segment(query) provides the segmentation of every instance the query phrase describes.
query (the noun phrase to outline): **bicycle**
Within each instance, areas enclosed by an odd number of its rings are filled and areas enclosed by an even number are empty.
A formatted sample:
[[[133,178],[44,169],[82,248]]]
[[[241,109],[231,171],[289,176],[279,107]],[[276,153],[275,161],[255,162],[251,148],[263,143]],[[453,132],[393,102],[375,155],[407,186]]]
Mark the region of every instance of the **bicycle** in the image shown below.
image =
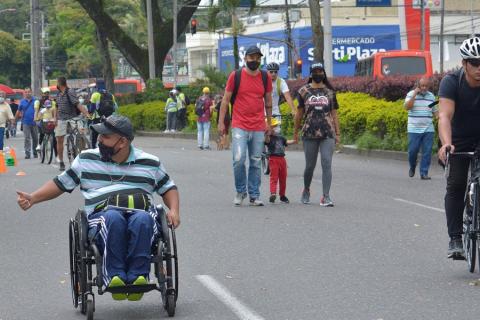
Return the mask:
[[[480,247],[477,242],[480,232],[480,171],[480,148],[478,148],[473,152],[458,152],[450,153],[450,149],[447,149],[445,168],[445,174],[447,178],[449,174],[449,159],[451,156],[460,157],[465,157],[470,159],[470,174],[468,179],[464,202],[465,204],[463,218],[463,244],[465,252],[465,256],[457,254],[452,257],[455,260],[466,260],[469,268],[469,272],[473,273],[475,269],[477,250],[480,257]]]
[[[41,129],[44,135],[40,152],[40,157],[41,163],[45,163],[46,160],[48,165],[52,163],[54,153],[56,153],[55,148],[55,135],[54,137],[55,121],[42,120],[42,125]]]
[[[65,138],[67,147],[67,156],[71,165],[72,161],[73,162],[77,155],[81,153],[81,151],[91,148],[91,144],[86,135],[79,127],[78,123],[83,121],[83,117],[76,117],[67,121],[67,133]]]

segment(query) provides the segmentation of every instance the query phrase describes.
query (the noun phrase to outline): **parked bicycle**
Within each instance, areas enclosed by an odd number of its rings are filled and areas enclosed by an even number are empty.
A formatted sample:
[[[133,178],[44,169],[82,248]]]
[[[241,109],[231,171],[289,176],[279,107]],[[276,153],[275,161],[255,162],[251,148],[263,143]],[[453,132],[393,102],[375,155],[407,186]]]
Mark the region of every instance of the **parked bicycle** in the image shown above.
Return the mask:
[[[463,244],[465,252],[465,256],[459,255],[453,256],[453,260],[467,260],[468,268],[472,274],[475,270],[477,251],[478,251],[480,257],[480,247],[478,242],[480,231],[480,177],[480,149],[478,146],[474,152],[457,152],[451,153],[447,148],[447,155],[445,169],[446,176],[448,177],[449,171],[449,157],[465,157],[470,159],[470,174],[468,180],[464,203],[465,203],[463,219]]]
[[[65,138],[67,147],[67,156],[71,164],[76,157],[76,156],[84,150],[91,148],[91,144],[87,137],[84,126],[80,127],[78,123],[83,123],[84,121],[83,117],[76,117],[71,119],[67,123],[67,133]]]

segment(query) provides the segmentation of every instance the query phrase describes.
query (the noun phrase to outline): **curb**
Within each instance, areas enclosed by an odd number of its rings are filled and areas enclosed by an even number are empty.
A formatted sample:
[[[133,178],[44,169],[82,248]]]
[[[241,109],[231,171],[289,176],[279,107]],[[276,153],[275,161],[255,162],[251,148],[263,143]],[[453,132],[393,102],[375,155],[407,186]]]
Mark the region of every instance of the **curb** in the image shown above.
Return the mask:
[[[359,149],[354,145],[343,145],[340,149],[335,152],[342,153],[352,155],[357,155],[365,157],[389,160],[408,161],[408,153],[400,151],[380,150],[375,150]],[[195,140],[198,136],[194,133],[184,133],[180,132],[172,133],[167,133],[155,131],[136,131],[136,134],[140,136],[151,137],[159,137],[179,139],[186,139]],[[297,145],[288,146],[288,150],[293,151],[303,151],[303,146],[301,142]],[[210,133],[210,141],[215,142],[217,137],[217,133]],[[436,154],[432,156],[432,163],[436,163],[438,159]],[[420,158],[420,154],[418,157]]]

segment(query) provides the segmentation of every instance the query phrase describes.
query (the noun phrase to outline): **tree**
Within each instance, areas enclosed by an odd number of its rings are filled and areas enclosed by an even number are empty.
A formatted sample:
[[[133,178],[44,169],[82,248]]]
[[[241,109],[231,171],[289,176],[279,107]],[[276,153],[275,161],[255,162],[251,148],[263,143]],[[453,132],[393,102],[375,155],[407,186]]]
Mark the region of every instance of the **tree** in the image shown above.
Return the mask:
[[[105,34],[108,38],[122,54],[130,64],[142,77],[145,81],[149,79],[148,48],[139,44],[130,36],[108,12],[108,5],[101,6],[100,0],[75,0],[82,6],[89,16],[95,23],[98,29]],[[167,6],[164,0],[152,0],[153,27],[155,58],[156,73],[160,78],[163,70],[164,60],[173,43],[173,21],[172,16],[168,17]],[[197,7],[201,0],[192,0],[187,3],[190,4],[180,9],[177,15],[177,27],[180,36],[185,29]],[[143,0],[143,5],[145,6],[145,0]]]
[[[324,62],[323,56],[324,46],[324,38],[323,29],[321,21],[321,11],[319,0],[309,0],[309,4],[311,19],[312,35],[312,39],[314,46],[314,60],[320,62]]]
[[[12,87],[24,87],[30,85],[30,49],[27,43],[17,39],[11,34],[6,32],[0,31],[0,81],[3,82]]]
[[[224,1],[219,1],[217,5],[213,5],[213,1],[210,2],[210,8],[208,17],[208,25],[210,31],[215,31],[217,24],[218,14],[221,12],[225,12],[231,16],[232,20],[233,54],[234,52],[235,69],[239,69],[238,36],[244,32],[244,27],[242,23],[238,19],[236,11],[237,11],[237,8],[241,6],[241,0],[222,0]],[[250,13],[256,6],[256,0],[250,0],[249,5]]]

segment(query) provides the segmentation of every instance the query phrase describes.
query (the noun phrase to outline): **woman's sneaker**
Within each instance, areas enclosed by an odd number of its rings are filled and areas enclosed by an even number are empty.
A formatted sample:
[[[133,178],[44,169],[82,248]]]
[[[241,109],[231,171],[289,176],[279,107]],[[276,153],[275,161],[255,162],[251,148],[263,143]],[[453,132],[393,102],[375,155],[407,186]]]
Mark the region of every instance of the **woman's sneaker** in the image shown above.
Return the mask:
[[[289,203],[289,199],[285,196],[280,196],[280,201],[284,203]]]
[[[269,197],[269,202],[272,203],[274,203],[276,199],[276,194],[271,194],[270,199]]]
[[[333,207],[334,205],[333,201],[332,201],[328,195],[324,195],[320,200],[320,206],[327,207]]]
[[[306,189],[304,189],[301,196],[301,202],[304,204],[309,204],[310,202],[310,191]]]

